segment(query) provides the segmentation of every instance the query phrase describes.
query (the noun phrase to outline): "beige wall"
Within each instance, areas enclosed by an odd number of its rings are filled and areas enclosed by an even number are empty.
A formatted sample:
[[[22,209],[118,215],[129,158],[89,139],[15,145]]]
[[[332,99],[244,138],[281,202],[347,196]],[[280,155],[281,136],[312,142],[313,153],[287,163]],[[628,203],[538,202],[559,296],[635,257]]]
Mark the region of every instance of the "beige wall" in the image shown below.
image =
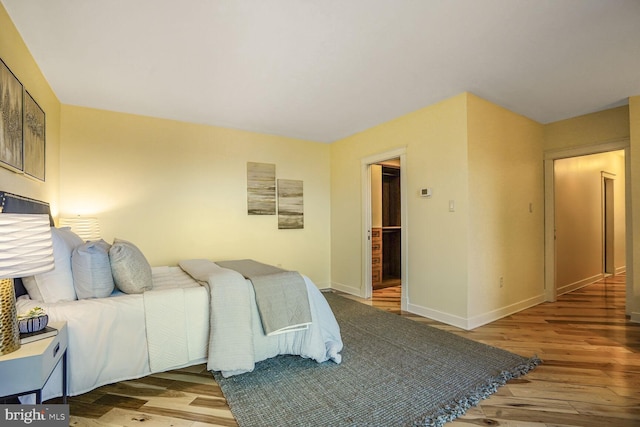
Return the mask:
[[[630,154],[629,165],[631,170],[630,177],[631,179],[630,188],[632,207],[632,217],[631,221],[633,238],[633,250],[631,256],[627,258],[631,260],[627,265],[627,276],[632,278],[628,283],[627,292],[632,294],[631,299],[632,305],[631,316],[633,321],[640,322],[640,183],[640,95],[629,98],[630,138]]]
[[[602,170],[615,175],[614,183],[615,245],[614,262],[617,271],[623,271],[626,263],[625,256],[625,165],[624,150],[556,160],[554,169],[556,236],[556,281],[559,294],[573,290],[601,278],[603,273],[603,247]]]
[[[564,120],[545,125],[544,147],[546,155],[550,156],[561,155],[565,152],[583,151],[587,152],[592,151],[597,152],[601,146],[618,145],[629,145],[630,157],[626,159],[627,175],[631,180],[627,183],[629,191],[626,195],[626,201],[631,203],[632,215],[626,222],[626,236],[632,236],[633,247],[625,247],[626,254],[627,290],[628,313],[637,312],[635,320],[640,322],[640,246],[640,207],[636,207],[639,199],[638,186],[634,186],[633,182],[640,182],[640,117],[640,108],[637,101],[638,97],[630,97],[628,105]]]
[[[109,242],[114,238],[127,239],[138,245],[153,265],[173,265],[181,259],[194,258],[222,259],[249,258],[303,272],[312,278],[318,286],[328,286],[330,282],[329,145],[234,130],[70,106],[62,106],[62,137],[60,215],[89,215],[98,217],[104,239]],[[276,164],[276,178],[303,180],[304,190],[304,230],[278,230],[276,216],[247,216],[246,165],[248,161]]]
[[[555,122],[544,125],[544,150],[548,151],[586,146],[624,139],[629,137],[629,106],[619,107]]]
[[[0,190],[7,191],[50,202],[55,216],[58,206],[60,138],[60,103],[45,79],[10,19],[4,8],[0,3],[0,57],[10,69],[45,112],[46,162],[45,167],[46,179],[44,183],[21,174],[13,172],[0,166]]]
[[[408,230],[408,277],[404,277],[409,303],[434,313],[440,312],[461,320],[466,316],[467,241],[466,236],[467,225],[466,122],[466,94],[452,98],[331,144],[331,178],[332,224],[331,237],[332,279],[334,287],[363,295],[364,287],[362,263],[363,245],[361,159],[402,147],[406,147],[407,223],[402,225]],[[430,199],[420,198],[417,190],[427,186],[433,187],[434,196]],[[448,202],[451,198],[457,200],[457,213],[448,213]]]
[[[470,94],[468,104],[469,208],[469,299],[468,316],[475,325],[506,315],[543,301],[544,296],[544,193],[543,160],[542,150],[543,130],[540,124]]]
[[[408,277],[403,278],[407,293],[409,310],[464,327],[473,327],[482,322],[504,315],[516,305],[541,295],[543,282],[542,155],[542,129],[540,125],[472,95],[465,93],[332,144],[331,149],[332,209],[332,279],[336,288],[363,294],[362,259],[363,249],[360,159],[406,146],[406,163],[408,224],[403,224],[408,233]],[[420,198],[419,189],[427,187],[434,189],[432,198]],[[498,282],[503,275],[506,285],[501,289]],[[449,201],[454,201],[455,211],[449,212]],[[534,213],[529,213],[529,202],[533,203]]]

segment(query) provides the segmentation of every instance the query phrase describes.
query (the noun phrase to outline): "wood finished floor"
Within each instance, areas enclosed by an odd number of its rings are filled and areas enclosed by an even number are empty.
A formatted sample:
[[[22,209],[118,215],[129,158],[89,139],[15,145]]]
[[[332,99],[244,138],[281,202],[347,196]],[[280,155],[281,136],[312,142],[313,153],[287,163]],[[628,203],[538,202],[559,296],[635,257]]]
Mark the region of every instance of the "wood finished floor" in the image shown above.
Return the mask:
[[[463,416],[446,425],[451,427],[496,426],[556,426],[615,427],[640,426],[640,325],[628,322],[624,314],[625,294],[624,276],[620,274],[558,298],[558,302],[542,304],[471,331],[465,331],[399,310],[399,288],[391,287],[375,291],[373,300],[362,302],[399,314],[408,318],[528,357],[536,354],[545,362],[525,377],[510,382]],[[237,425],[218,386],[202,365],[101,387],[87,394],[70,398],[71,426],[232,426]]]

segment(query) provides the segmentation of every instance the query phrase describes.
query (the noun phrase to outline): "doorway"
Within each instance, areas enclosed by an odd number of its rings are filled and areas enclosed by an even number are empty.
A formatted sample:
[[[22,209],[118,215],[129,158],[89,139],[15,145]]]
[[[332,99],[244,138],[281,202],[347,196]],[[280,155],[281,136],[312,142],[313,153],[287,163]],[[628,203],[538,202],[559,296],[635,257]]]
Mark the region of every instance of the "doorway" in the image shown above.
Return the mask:
[[[547,301],[554,302],[559,294],[565,293],[603,277],[607,274],[618,274],[626,270],[631,271],[632,240],[630,206],[630,154],[628,138],[593,146],[554,151],[545,153],[545,292]],[[584,212],[574,207],[576,201],[572,200],[567,204],[567,194],[573,197],[572,193],[557,194],[556,181],[556,164],[566,159],[586,158],[603,153],[615,154],[621,157],[622,169],[615,175],[603,168],[598,169],[595,174],[595,189],[591,187],[590,194],[600,205],[591,208],[600,216],[599,222],[592,222],[592,232],[598,234],[600,256],[592,257],[589,265],[593,266],[590,273],[572,277],[566,272],[573,266],[567,266],[571,259],[576,260],[578,254],[574,252],[567,255],[566,247],[561,254],[558,247],[567,223],[585,222]],[[568,221],[560,219],[560,210],[569,208],[561,204],[572,206],[572,216]],[[626,300],[627,312],[631,306],[630,299],[632,294],[627,273],[626,286]],[[615,214],[623,215],[622,222],[615,226]],[[622,250],[616,250],[616,241],[622,244]],[[565,235],[565,242],[572,240]],[[620,185],[616,186],[616,181],[620,181]],[[585,283],[579,283],[578,277]],[[579,250],[584,248],[576,246]]]
[[[401,286],[401,208],[400,199],[401,179],[400,158],[394,158],[371,165],[371,231],[372,269],[372,287],[374,291],[386,288]]]
[[[391,298],[395,301],[399,301],[399,310],[406,310],[408,282],[406,271],[407,245],[406,175],[405,170],[405,149],[402,148],[362,159],[362,206],[364,230],[363,249],[363,297],[370,300],[374,295],[375,288],[378,295],[382,292],[382,298]]]
[[[615,178],[616,174],[602,171],[602,215],[603,225],[602,227],[603,235],[602,239],[603,243],[603,273],[606,275],[616,275],[615,250],[615,217],[616,213],[615,202]]]

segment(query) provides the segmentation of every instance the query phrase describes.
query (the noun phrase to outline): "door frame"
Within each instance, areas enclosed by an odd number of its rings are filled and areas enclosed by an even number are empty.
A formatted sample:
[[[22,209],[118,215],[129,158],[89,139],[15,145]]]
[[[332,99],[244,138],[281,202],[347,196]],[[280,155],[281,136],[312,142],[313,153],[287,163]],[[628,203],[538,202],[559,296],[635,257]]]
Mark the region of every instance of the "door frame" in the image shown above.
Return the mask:
[[[371,192],[371,165],[395,158],[400,158],[401,226],[401,309],[406,311],[408,304],[408,291],[409,287],[408,272],[408,225],[407,192],[406,157],[406,146],[396,149],[361,158],[362,222],[363,227],[362,232],[362,275],[363,281],[361,298],[370,299],[372,295],[372,276],[371,229],[372,225]]]
[[[603,275],[615,275],[615,227],[614,223],[615,203],[615,197],[613,188],[615,184],[616,175],[605,171],[601,171],[601,194],[602,216],[602,236],[603,248],[602,252],[603,256],[602,263],[602,267]]]
[[[560,159],[623,150],[625,154],[625,237],[626,291],[626,311],[628,316],[631,312],[633,292],[632,286],[633,268],[633,237],[631,207],[631,185],[630,142],[629,138],[623,138],[602,143],[556,150],[549,150],[544,153],[545,209],[545,239],[544,247],[545,254],[544,258],[545,270],[545,299],[550,302],[555,302],[557,298],[555,237],[555,204],[554,161]]]

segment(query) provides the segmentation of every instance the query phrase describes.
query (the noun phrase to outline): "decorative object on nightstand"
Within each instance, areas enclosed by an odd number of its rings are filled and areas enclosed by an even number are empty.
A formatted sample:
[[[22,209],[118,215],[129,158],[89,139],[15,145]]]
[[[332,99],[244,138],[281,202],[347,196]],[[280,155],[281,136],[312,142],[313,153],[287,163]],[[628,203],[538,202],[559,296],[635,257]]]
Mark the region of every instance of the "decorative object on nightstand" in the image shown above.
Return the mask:
[[[12,279],[47,272],[54,268],[54,262],[50,224],[48,215],[24,214],[0,213],[0,279],[0,322],[0,356],[20,349],[19,329],[15,303],[15,293]]]
[[[70,227],[72,231],[85,241],[93,241],[100,240],[101,236],[98,219],[94,217],[87,217],[78,216],[74,217],[66,217],[58,219],[60,227]]]
[[[18,314],[18,318],[19,330],[21,334],[31,333],[39,331],[43,329],[47,326],[48,320],[48,316],[41,307],[35,307],[28,312],[22,314]]]

